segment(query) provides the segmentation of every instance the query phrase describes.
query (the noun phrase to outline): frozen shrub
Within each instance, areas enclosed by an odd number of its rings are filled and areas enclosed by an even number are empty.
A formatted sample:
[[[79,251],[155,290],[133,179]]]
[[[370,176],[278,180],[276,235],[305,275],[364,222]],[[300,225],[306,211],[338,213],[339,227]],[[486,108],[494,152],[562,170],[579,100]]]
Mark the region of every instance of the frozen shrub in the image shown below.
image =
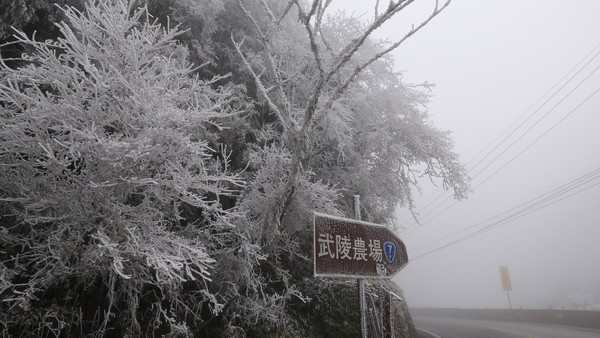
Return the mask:
[[[92,333],[101,336],[107,333],[136,336],[153,332],[186,331],[190,322],[202,320],[201,311],[218,312],[223,305],[223,295],[217,297],[209,291],[212,270],[227,238],[237,238],[231,219],[242,217],[233,209],[225,211],[220,201],[222,197],[235,195],[244,181],[228,171],[228,153],[225,148],[212,150],[208,141],[220,127],[220,120],[238,113],[232,87],[216,85],[221,77],[203,81],[193,76],[194,70],[186,61],[187,49],[174,42],[181,31],[156,24],[144,9],[134,8],[133,1],[95,1],[88,3],[83,13],[71,7],[63,10],[68,22],[57,25],[62,36],[54,41],[38,42],[22,33],[16,35],[20,44],[28,45],[33,52],[21,57],[22,68],[10,69],[3,59],[0,71],[0,256],[0,328],[10,333],[29,332],[36,335]]]

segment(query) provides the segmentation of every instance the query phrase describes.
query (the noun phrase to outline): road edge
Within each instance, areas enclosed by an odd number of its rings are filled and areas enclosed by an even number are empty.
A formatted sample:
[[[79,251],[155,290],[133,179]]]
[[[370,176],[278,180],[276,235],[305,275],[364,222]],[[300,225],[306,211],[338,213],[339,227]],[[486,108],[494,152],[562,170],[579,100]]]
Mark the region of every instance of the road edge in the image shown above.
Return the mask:
[[[423,333],[429,337],[434,338],[442,338],[442,337],[436,334],[426,330],[420,328],[416,328],[417,331]]]

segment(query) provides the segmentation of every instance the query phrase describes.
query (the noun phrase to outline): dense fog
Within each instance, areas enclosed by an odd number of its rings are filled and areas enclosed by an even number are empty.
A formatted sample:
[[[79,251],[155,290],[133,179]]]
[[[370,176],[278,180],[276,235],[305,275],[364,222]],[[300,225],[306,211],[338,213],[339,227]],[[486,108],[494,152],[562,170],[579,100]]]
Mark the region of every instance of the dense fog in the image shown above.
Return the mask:
[[[594,94],[600,85],[600,75],[596,71],[600,61],[597,57],[600,3],[593,1],[580,1],[576,4],[557,1],[454,1],[445,14],[395,53],[398,67],[407,81],[417,84],[425,82],[434,83],[429,111],[438,128],[451,131],[456,147],[472,178],[473,191],[466,201],[455,203],[448,193],[424,180],[421,197],[416,203],[422,226],[418,226],[406,210],[398,210],[402,237],[413,260],[394,280],[404,289],[410,306],[497,308],[508,308],[508,297],[502,286],[498,267],[505,264],[509,268],[513,289],[510,295],[513,307],[600,309],[600,271],[595,258],[600,257],[597,201],[599,197],[598,178],[600,136],[597,131],[600,96]],[[402,27],[417,23],[422,14],[416,11],[381,29],[381,38],[403,35]],[[355,0],[353,6],[345,9],[368,19],[371,10]],[[431,2],[423,2],[423,12],[435,4]]]

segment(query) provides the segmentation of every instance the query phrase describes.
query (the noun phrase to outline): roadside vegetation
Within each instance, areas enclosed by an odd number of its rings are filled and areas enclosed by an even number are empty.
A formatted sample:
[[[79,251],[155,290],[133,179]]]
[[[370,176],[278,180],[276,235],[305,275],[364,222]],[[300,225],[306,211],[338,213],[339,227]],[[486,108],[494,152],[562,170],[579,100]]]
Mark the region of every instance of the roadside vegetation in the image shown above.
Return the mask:
[[[359,336],[355,281],[312,278],[312,211],[341,216],[352,215],[352,195],[361,195],[364,220],[395,227],[394,211],[399,207],[412,208],[412,195],[419,177],[430,177],[462,199],[468,191],[468,178],[453,149],[449,133],[436,129],[427,118],[428,88],[404,84],[389,54],[395,45],[371,38],[372,30],[403,9],[406,2],[392,3],[369,23],[338,13],[325,14],[330,1],[170,0],[53,1],[48,0],[4,2],[0,70],[0,331],[5,336],[203,336],[240,335],[255,336]],[[424,21],[423,26],[446,7],[439,7]]]

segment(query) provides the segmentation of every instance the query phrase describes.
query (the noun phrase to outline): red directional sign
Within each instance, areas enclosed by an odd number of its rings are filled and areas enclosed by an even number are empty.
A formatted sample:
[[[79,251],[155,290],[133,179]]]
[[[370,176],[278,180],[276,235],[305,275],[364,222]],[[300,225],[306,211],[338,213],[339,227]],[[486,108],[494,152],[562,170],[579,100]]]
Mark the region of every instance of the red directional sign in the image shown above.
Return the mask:
[[[384,226],[371,223],[337,217],[318,213],[314,213],[314,276],[327,277],[385,278],[390,278],[407,265],[408,259],[405,245],[394,233]]]

